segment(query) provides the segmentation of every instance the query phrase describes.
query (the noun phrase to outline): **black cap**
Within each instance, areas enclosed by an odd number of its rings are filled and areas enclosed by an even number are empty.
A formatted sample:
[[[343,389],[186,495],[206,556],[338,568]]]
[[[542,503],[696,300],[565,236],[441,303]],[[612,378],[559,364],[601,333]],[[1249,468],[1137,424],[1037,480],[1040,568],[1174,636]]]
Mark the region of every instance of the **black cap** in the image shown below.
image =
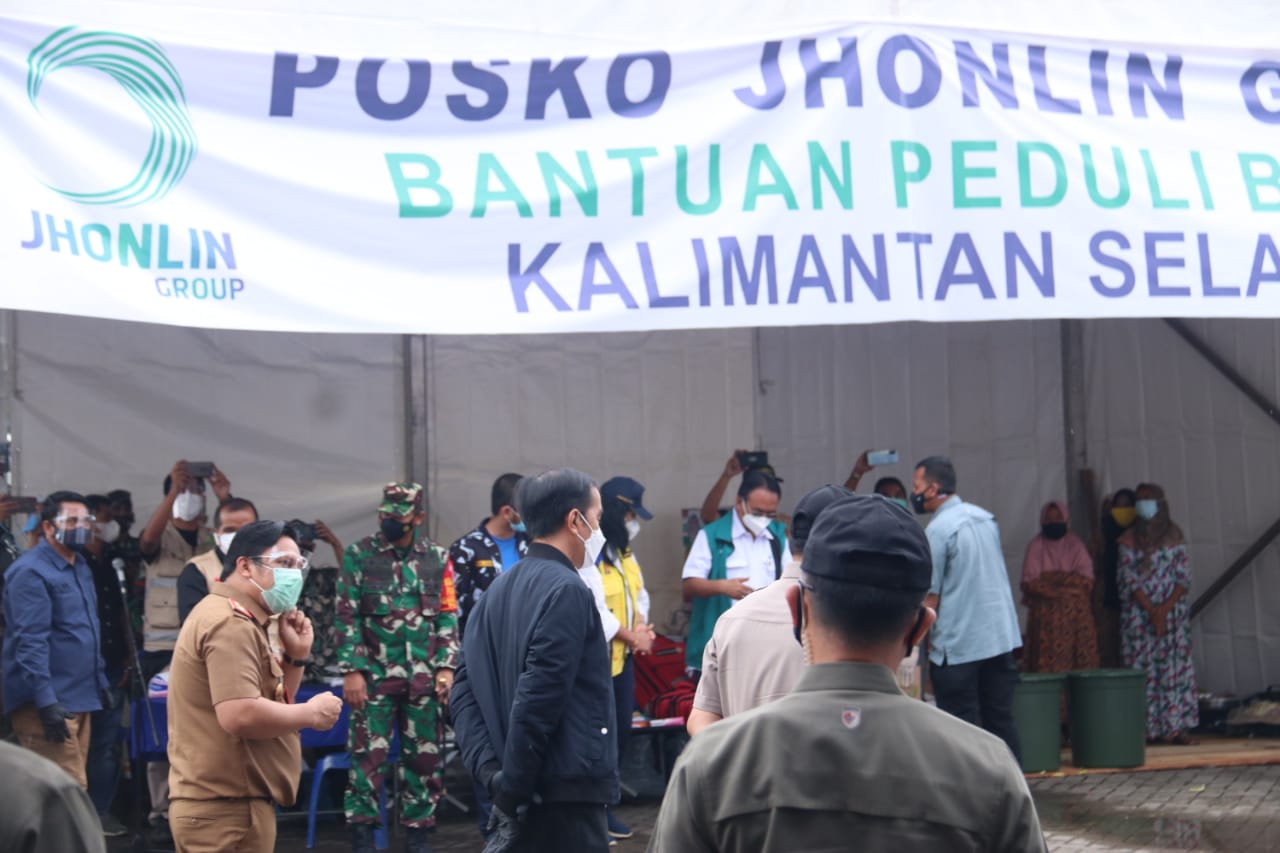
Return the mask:
[[[619,476],[611,478],[600,487],[602,501],[606,502],[612,499],[618,500],[624,503],[642,519],[649,520],[653,518],[652,513],[642,505],[642,498],[645,490],[642,484],[632,478]]]
[[[812,491],[803,496],[797,504],[791,518],[791,540],[792,548],[802,550],[810,536],[813,524],[822,511],[835,502],[854,495],[847,487],[828,484]]]
[[[908,511],[895,502],[879,495],[860,496],[856,495],[835,502],[822,511],[813,524],[803,556],[803,570],[807,575],[887,590],[924,593],[929,589],[932,578],[932,557],[926,534]]]

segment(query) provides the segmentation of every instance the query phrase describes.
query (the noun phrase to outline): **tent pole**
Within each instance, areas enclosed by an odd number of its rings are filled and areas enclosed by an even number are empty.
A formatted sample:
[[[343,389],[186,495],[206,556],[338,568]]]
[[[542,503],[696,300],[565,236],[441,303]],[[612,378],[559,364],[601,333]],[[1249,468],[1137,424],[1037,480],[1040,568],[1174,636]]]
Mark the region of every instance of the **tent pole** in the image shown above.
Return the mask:
[[[1201,338],[1182,319],[1166,318],[1163,322],[1176,333],[1234,386],[1276,423],[1280,425],[1280,408],[1264,394],[1254,386],[1205,341]]]
[[[14,410],[17,390],[17,346],[16,342],[17,316],[15,311],[3,308],[0,312],[0,442],[8,441],[13,431]],[[11,445],[10,452],[10,471],[6,477],[8,487],[5,491],[12,492],[21,483],[18,468],[20,462],[19,455]]]
[[[1280,519],[1278,519],[1233,562],[1192,604],[1190,613],[1193,618],[1197,615],[1240,574],[1268,547],[1280,536]]]
[[[1091,540],[1091,496],[1085,494],[1082,475],[1088,464],[1086,441],[1085,387],[1084,382],[1084,326],[1082,320],[1060,320],[1064,430],[1065,472],[1068,505],[1074,531],[1087,542]]]
[[[761,330],[758,326],[752,329],[752,352],[753,422],[754,441],[753,448],[765,450],[761,428],[764,397],[768,392],[767,382],[763,378],[763,373],[761,345]]]
[[[403,389],[405,408],[404,435],[404,475],[406,479],[428,486],[428,397],[427,340],[425,335],[402,335]]]

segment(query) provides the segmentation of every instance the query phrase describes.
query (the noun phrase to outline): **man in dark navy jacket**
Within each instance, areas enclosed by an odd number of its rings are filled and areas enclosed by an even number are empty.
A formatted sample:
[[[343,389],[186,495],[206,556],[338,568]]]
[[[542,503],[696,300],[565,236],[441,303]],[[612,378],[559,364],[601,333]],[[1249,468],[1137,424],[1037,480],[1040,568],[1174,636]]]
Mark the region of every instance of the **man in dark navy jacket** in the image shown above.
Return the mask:
[[[562,468],[522,480],[517,497],[518,508],[533,540],[526,557],[495,580],[470,616],[451,699],[454,730],[466,767],[491,794],[494,806],[488,851],[572,850],[581,853],[601,853],[609,848],[605,806],[617,800],[619,790],[610,661],[601,623],[590,592],[578,575],[578,567],[594,564],[605,539],[599,528],[602,501],[596,484],[582,472]]]

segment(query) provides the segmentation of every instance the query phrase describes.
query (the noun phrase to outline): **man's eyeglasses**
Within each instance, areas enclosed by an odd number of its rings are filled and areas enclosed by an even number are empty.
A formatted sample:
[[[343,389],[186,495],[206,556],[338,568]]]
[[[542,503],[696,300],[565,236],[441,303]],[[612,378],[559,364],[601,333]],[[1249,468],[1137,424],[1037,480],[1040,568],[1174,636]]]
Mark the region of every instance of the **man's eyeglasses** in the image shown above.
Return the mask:
[[[275,568],[306,570],[310,564],[307,557],[284,553],[272,553],[250,558],[264,567]],[[270,562],[274,560],[280,561],[277,563]]]

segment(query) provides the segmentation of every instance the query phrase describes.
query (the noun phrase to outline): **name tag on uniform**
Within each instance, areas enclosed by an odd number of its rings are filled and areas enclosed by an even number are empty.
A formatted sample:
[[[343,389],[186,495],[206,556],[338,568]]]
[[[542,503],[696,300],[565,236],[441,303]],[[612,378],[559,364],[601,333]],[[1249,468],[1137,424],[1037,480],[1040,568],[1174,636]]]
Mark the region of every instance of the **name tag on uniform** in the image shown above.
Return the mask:
[[[489,567],[493,567],[494,564],[492,560],[477,560],[474,565],[479,568]]]

